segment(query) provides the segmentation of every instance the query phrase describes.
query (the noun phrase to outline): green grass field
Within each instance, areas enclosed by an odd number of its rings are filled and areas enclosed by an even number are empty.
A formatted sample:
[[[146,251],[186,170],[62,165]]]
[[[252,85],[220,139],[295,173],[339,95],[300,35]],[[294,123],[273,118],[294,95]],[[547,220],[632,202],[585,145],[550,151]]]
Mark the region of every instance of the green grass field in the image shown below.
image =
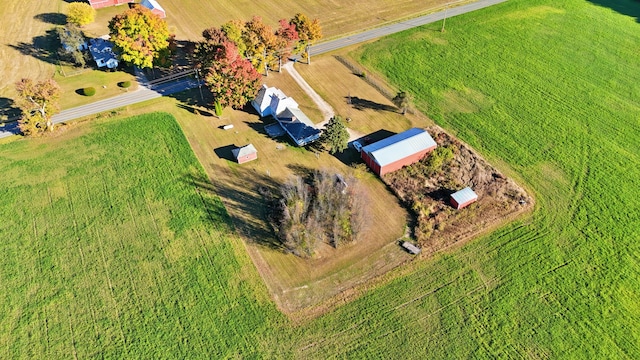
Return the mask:
[[[317,319],[295,324],[277,312],[240,240],[230,230],[227,214],[214,196],[193,185],[205,177],[174,119],[160,114],[80,126],[52,139],[10,141],[1,145],[0,260],[0,358],[471,358],[638,358],[640,354],[640,269],[639,130],[640,25],[635,18],[580,0],[562,2],[512,0],[504,4],[447,21],[447,33],[439,33],[439,24],[394,36],[369,45],[359,55],[365,63],[382,71],[398,86],[416,94],[416,104],[523,183],[536,195],[537,207],[532,217],[508,226],[463,247],[395,270],[361,297]],[[632,1],[626,9],[639,9]]]
[[[418,107],[490,158],[504,160],[537,195],[537,210],[530,223],[513,226],[475,243],[450,257],[456,264],[464,257],[483,259],[475,276],[486,272],[496,288],[466,297],[439,315],[458,325],[451,334],[444,325],[437,326],[435,339],[456,343],[460,356],[475,351],[499,355],[511,355],[592,358],[637,358],[640,351],[640,307],[636,299],[640,298],[640,201],[637,195],[640,176],[640,25],[636,18],[640,13],[640,4],[629,1],[616,2],[637,16],[632,17],[582,1],[512,1],[494,8],[448,21],[446,33],[439,32],[440,24],[396,35],[365,47],[357,55],[361,61],[387,76],[395,85],[414,93]]]
[[[210,354],[215,357],[238,353],[250,354],[256,350],[245,335],[263,333],[283,316],[276,312],[239,239],[230,234],[227,215],[219,200],[209,192],[193,185],[205,176],[173,117],[165,114],[151,114],[108,124],[98,124],[85,134],[76,128],[56,139],[15,141],[0,147],[2,182],[0,210],[2,214],[0,252],[0,283],[3,289],[0,299],[0,358],[141,358],[186,357],[190,354]]]

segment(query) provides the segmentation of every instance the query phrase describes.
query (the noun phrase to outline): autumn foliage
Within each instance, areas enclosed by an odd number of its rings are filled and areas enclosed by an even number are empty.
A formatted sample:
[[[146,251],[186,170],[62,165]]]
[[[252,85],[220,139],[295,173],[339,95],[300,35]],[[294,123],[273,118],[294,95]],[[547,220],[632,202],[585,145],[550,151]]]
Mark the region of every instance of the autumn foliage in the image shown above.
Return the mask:
[[[117,15],[109,22],[109,26],[111,39],[118,51],[122,60],[130,64],[136,65],[145,68],[151,68],[157,58],[158,59],[169,46],[170,35],[166,21],[146,8],[141,6],[136,6],[121,14]]]
[[[229,106],[235,108],[240,108],[255,97],[260,85],[261,76],[253,67],[251,62],[241,57],[235,45],[232,42],[228,41],[216,48],[211,64],[206,73],[205,80],[214,97],[214,101],[224,107]]]
[[[50,118],[59,110],[58,101],[61,95],[62,91],[56,82],[52,79],[36,82],[31,79],[26,78],[19,81],[15,84],[18,95],[16,102],[23,112],[23,116],[19,121],[19,127],[22,133],[26,136],[36,135],[47,130],[53,130],[54,126]]]

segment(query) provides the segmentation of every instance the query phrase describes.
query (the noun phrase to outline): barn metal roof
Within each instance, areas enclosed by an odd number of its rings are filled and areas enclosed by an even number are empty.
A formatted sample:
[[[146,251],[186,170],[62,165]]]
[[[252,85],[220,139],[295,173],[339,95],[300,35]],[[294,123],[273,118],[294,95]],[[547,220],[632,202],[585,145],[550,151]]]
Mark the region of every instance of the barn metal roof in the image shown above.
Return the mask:
[[[141,5],[146,7],[150,10],[157,9],[163,11],[161,12],[165,12],[165,11],[156,0],[143,0],[141,3]]]
[[[235,157],[238,158],[252,154],[257,152],[256,148],[251,144],[248,144],[248,145],[241,147],[233,149],[232,152]]]
[[[413,128],[406,131],[389,137],[361,148],[363,152],[369,153],[374,160],[381,166],[387,165],[424,150],[437,146],[437,144],[426,130],[418,128]]]
[[[478,197],[476,193],[469,187],[467,187],[454,193],[450,196],[457,202],[455,203],[461,204],[465,203],[469,201],[476,200]]]

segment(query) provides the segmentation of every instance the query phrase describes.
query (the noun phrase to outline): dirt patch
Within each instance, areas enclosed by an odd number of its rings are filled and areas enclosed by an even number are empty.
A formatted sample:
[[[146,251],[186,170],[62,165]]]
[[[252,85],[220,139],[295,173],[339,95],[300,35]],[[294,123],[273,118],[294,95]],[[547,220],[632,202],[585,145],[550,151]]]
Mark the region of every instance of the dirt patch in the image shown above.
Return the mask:
[[[524,189],[498,171],[468,146],[450,135],[437,126],[432,126],[427,129],[439,146],[450,148],[454,153],[453,159],[434,173],[428,169],[427,163],[429,156],[417,163],[384,176],[383,180],[412,212],[415,218],[414,231],[414,238],[422,247],[426,256],[467,239],[481,232],[492,229],[519,214],[531,208],[533,204],[533,198],[526,193]],[[457,210],[450,203],[450,195],[454,192],[468,186],[478,195],[478,201],[463,209]]]

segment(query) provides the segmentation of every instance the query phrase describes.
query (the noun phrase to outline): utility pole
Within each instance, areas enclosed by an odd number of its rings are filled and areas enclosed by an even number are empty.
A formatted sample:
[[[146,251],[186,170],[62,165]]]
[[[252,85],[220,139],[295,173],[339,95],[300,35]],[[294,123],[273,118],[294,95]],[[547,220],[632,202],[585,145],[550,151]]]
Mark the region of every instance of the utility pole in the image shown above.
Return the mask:
[[[199,77],[199,69],[197,68],[195,68],[195,73],[201,98],[201,100],[204,104],[203,94],[202,93],[201,87],[201,83]]]
[[[263,62],[265,70],[265,76],[268,76],[268,67],[266,55],[266,48],[263,48]]]
[[[306,49],[308,63],[309,65],[311,64],[310,55],[310,45],[308,44],[307,43],[305,51]]]
[[[446,7],[445,8],[443,21],[442,25],[441,32],[444,32],[445,30],[446,15],[447,15],[448,4],[444,6]]]

